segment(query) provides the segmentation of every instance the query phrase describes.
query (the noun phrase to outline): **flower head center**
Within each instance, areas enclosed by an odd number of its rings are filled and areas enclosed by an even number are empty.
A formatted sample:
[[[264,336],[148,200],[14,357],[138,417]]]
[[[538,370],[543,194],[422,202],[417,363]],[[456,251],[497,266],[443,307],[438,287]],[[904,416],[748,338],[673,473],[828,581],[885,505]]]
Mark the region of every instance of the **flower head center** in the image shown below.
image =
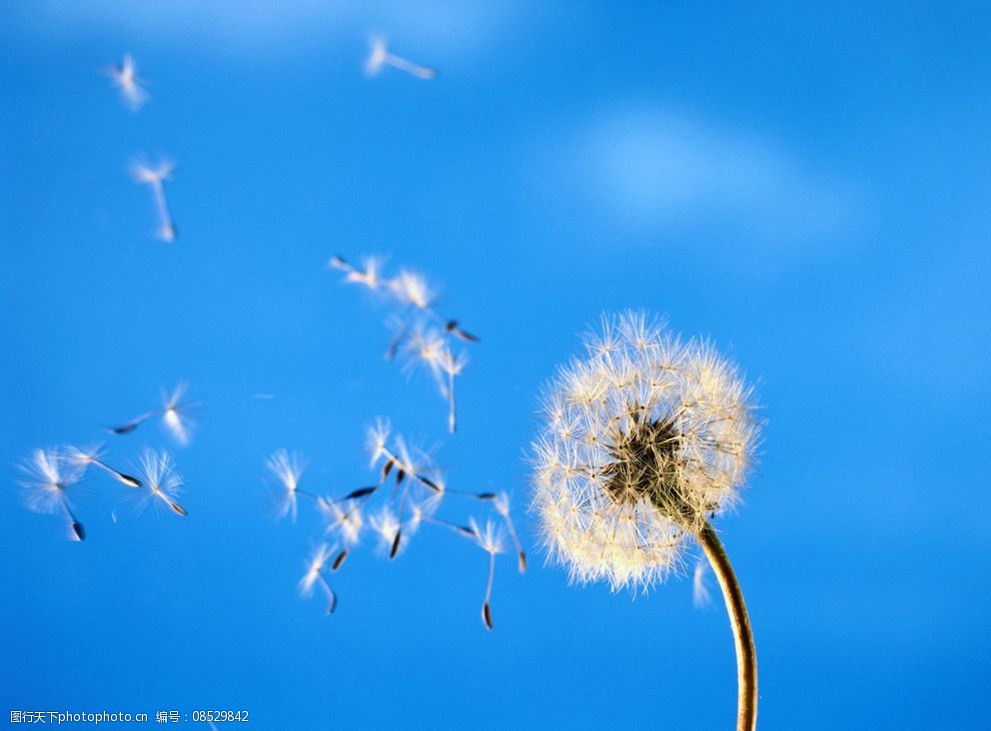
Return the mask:
[[[666,512],[675,514],[671,517],[683,516],[687,508],[680,497],[681,460],[679,454],[682,436],[673,419],[664,418],[655,420],[635,419],[630,428],[608,451],[612,459],[604,469],[606,491],[615,501],[635,504],[645,499]]]

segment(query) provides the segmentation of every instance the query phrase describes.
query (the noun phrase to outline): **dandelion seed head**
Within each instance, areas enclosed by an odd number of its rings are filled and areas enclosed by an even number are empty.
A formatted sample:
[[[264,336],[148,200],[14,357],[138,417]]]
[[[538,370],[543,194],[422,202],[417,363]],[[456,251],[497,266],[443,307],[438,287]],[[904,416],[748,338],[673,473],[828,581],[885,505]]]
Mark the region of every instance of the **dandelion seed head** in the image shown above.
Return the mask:
[[[607,580],[614,590],[627,586],[645,589],[663,578],[678,562],[684,538],[699,531],[707,519],[734,504],[749,465],[757,435],[751,393],[734,366],[704,341],[683,342],[641,313],[628,313],[604,319],[600,331],[584,338],[587,356],[563,367],[547,389],[543,406],[544,425],[532,447],[533,479],[532,508],[540,516],[541,534],[551,560],[567,565],[573,581]]]

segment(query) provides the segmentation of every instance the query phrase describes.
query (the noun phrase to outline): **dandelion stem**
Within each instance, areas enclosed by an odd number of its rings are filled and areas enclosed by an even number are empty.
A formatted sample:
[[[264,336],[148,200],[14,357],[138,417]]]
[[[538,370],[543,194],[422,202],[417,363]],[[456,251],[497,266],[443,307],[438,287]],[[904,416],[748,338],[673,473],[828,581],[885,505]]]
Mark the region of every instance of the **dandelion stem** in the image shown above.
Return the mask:
[[[752,631],[742,591],[724,548],[711,524],[707,522],[696,536],[707,557],[718,580],[724,597],[734,636],[738,671],[738,708],[737,731],[753,731],[756,727],[757,703],[757,660]]]

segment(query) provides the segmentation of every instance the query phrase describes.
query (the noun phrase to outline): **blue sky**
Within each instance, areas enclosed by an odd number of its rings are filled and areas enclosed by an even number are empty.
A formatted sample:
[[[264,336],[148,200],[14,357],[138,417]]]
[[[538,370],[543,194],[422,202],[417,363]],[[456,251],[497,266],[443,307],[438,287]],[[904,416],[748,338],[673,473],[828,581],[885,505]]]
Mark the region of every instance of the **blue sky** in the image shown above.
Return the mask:
[[[758,643],[762,728],[982,728],[991,714],[990,576],[988,407],[991,196],[988,10],[980,5],[757,4],[752,6],[560,3],[287,3],[277,13],[259,2],[94,3],[8,2],[0,13],[0,239],[2,454],[8,488],[0,492],[2,627],[0,707],[86,711],[248,708],[255,728],[509,727],[728,727],[735,709],[733,642],[720,604],[693,609],[690,578],[672,580],[643,598],[568,585],[561,569],[544,567],[524,506],[538,389],[579,346],[577,334],[603,312],[632,307],[663,314],[677,331],[711,337],[754,381],[768,426],[743,506],[717,523],[744,586]],[[533,562],[523,577],[506,558],[497,567],[492,634],[478,620],[486,556],[442,532],[425,532],[399,562],[376,557],[367,541],[335,578],[341,605],[332,618],[294,592],[317,521],[275,522],[262,462],[279,446],[305,452],[313,479],[338,492],[368,482],[364,427],[378,415],[436,450],[453,487],[510,490]],[[101,438],[102,428],[154,406],[161,388],[186,380],[199,407],[193,444],[176,452],[189,518],[132,512],[121,487],[93,476],[79,507],[90,534],[83,544],[66,542],[56,519],[23,509],[15,465],[36,447]],[[449,437],[434,386],[383,361],[385,312],[326,269],[328,256],[377,254],[424,272],[444,289],[441,304],[482,337],[459,386],[461,430]],[[180,164],[167,190],[180,237],[173,245],[157,241],[149,193],[126,174],[137,153],[172,156]],[[441,70],[431,83],[388,70],[372,80],[361,73],[369,32],[386,33],[395,51]],[[153,98],[138,115],[125,110],[101,69],[131,52]],[[112,461],[126,465],[144,445],[174,447],[151,425],[108,444]]]

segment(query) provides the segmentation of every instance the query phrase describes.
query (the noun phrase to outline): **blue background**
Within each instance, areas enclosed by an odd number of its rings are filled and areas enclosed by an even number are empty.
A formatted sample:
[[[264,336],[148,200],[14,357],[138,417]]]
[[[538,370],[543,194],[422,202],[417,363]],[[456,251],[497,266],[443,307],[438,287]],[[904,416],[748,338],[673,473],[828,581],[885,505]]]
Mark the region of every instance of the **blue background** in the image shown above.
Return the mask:
[[[679,332],[710,336],[755,382],[767,425],[759,463],[739,511],[718,521],[748,598],[760,657],[761,728],[991,728],[988,363],[991,108],[987,5],[785,3],[597,6],[591,3],[284,3],[268,10],[262,2],[6,3],[0,11],[0,306],[2,490],[0,709],[144,712],[246,707],[256,728],[477,727],[730,728],[736,701],[732,641],[719,596],[707,610],[692,608],[690,579],[673,580],[644,597],[568,585],[562,569],[542,567],[530,519],[522,512],[539,386],[579,347],[576,335],[604,311],[640,307],[665,315]],[[342,602],[329,619],[320,600],[299,601],[294,588],[318,520],[305,509],[297,525],[275,521],[262,460],[283,445],[308,455],[310,487],[337,493],[368,482],[362,429],[378,414],[437,450],[453,487],[509,489],[534,562],[524,577],[506,557],[497,566],[492,634],[478,620],[486,556],[442,531],[425,531],[398,562],[375,556],[367,540],[334,579]],[[176,452],[189,518],[130,511],[124,488],[93,473],[78,507],[90,535],[83,545],[65,541],[58,519],[29,513],[20,502],[16,464],[35,447],[100,438],[102,428],[156,405],[159,390],[186,379],[199,405],[194,443]],[[407,378],[383,359],[385,311],[324,267],[328,256],[379,253],[422,271],[444,288],[441,306],[483,337],[460,384],[461,432],[446,436],[444,405],[426,377]],[[171,246],[156,240],[149,193],[127,177],[127,163],[139,153],[173,156],[180,165],[167,189],[180,236]],[[396,52],[441,69],[432,83],[389,70],[370,80],[361,73],[370,31],[386,32]],[[154,98],[138,115],[125,110],[101,69],[130,51]],[[113,463],[126,464],[145,445],[170,445],[155,424],[109,443]]]

